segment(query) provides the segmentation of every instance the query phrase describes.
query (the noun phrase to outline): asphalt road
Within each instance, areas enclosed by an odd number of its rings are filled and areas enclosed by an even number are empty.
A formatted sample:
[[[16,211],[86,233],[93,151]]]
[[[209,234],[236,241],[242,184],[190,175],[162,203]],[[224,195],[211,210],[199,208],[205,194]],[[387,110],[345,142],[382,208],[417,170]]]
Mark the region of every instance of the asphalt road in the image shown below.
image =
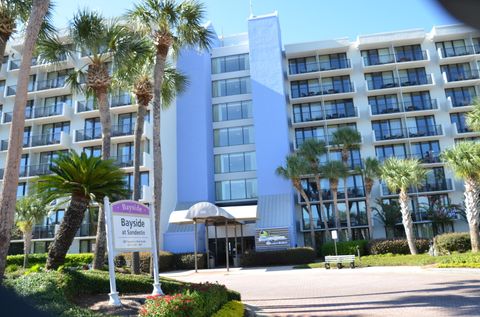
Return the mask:
[[[274,267],[272,268],[242,269],[232,269],[228,274],[224,270],[203,270],[197,273],[191,271],[172,273],[162,275],[189,282],[218,282],[241,293],[243,302],[250,306],[260,316],[347,316],[351,317],[376,316],[388,317],[393,316],[409,317],[446,316],[480,316],[480,269],[440,269],[413,267],[385,267],[349,269],[291,269],[291,267]]]

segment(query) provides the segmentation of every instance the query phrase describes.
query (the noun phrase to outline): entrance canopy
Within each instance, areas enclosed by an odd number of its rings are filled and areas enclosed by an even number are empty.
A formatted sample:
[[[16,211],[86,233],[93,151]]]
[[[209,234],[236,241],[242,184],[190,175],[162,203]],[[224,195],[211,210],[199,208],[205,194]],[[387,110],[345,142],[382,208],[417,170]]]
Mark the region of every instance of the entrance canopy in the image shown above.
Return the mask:
[[[239,223],[244,221],[255,220],[257,219],[257,205],[245,206],[240,206],[220,207],[208,202],[199,202],[191,207],[187,210],[179,210],[171,212],[169,219],[169,223],[180,224],[190,224],[208,221],[210,223],[220,222],[224,224],[226,220],[229,223]]]

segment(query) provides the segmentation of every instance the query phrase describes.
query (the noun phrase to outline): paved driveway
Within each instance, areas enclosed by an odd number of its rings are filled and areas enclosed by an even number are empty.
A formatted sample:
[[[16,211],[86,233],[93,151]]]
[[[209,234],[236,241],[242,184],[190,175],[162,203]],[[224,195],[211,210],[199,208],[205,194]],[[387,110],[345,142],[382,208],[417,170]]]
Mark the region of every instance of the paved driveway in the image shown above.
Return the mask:
[[[416,267],[386,267],[333,270],[317,269],[300,269],[294,270],[289,267],[275,267],[273,268],[243,269],[232,269],[229,274],[222,270],[203,270],[196,274],[192,271],[164,274],[166,276],[189,282],[217,281],[241,293],[243,301],[254,309],[260,316],[347,316],[351,317],[368,316],[400,316],[404,317],[451,316],[480,316],[480,270],[458,269],[428,269]]]

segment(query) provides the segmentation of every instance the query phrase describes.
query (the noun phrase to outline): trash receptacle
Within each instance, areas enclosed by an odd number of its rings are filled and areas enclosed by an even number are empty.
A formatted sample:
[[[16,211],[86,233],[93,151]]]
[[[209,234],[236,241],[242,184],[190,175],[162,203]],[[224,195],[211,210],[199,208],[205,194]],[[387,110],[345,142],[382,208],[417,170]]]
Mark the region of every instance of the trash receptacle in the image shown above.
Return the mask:
[[[209,268],[214,268],[215,266],[215,260],[214,256],[210,256],[209,259]]]

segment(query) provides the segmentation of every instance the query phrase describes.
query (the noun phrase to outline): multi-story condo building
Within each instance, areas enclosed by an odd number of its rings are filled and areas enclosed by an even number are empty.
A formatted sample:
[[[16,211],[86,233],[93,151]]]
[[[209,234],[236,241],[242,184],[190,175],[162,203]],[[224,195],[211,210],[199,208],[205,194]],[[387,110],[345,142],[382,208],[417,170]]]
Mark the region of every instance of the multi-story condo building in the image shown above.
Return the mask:
[[[340,160],[340,152],[332,142],[332,134],[341,127],[350,127],[360,132],[362,139],[359,149],[350,152],[350,172],[345,189],[341,181],[338,206],[341,213],[341,228],[334,228],[332,197],[328,179],[321,179],[322,195],[330,229],[338,229],[341,237],[345,237],[347,211],[350,215],[353,239],[368,237],[363,178],[358,171],[366,157],[375,157],[381,161],[393,156],[401,158],[417,158],[428,171],[423,185],[409,189],[416,236],[428,238],[443,231],[465,231],[467,226],[460,216],[452,214],[452,224],[437,227],[422,206],[462,204],[463,183],[439,160],[439,154],[459,140],[476,138],[480,135],[469,130],[465,123],[465,114],[480,90],[480,34],[462,25],[434,27],[429,33],[419,29],[361,36],[354,41],[342,39],[283,45],[277,14],[249,18],[247,33],[215,38],[211,51],[184,50],[176,62],[177,68],[189,77],[189,86],[162,119],[162,139],[164,150],[164,177],[162,211],[163,249],[175,252],[189,252],[193,250],[194,227],[184,221],[185,210],[201,200],[211,202],[231,213],[238,225],[200,226],[197,235],[201,251],[207,247],[216,257],[216,264],[221,266],[226,247],[224,237],[229,236],[228,251],[238,248],[238,252],[308,245],[310,225],[314,227],[321,242],[325,231],[318,204],[319,194],[314,181],[305,178],[302,183],[313,204],[314,222],[310,223],[305,204],[288,181],[275,174],[276,167],[285,164],[285,157],[297,149],[307,139],[314,138],[326,143],[328,151],[320,161]],[[27,122],[19,195],[25,194],[31,177],[47,172],[55,151],[72,149],[97,154],[100,143],[99,119],[93,103],[64,86],[64,77],[69,68],[80,66],[86,61],[79,55],[75,60],[67,58],[61,68],[42,65],[32,67],[31,101],[27,107]],[[115,123],[112,151],[128,176],[131,169],[134,115],[135,107],[129,94],[112,94],[112,117]],[[0,73],[3,101],[1,139],[8,140],[9,114],[12,110],[20,44],[13,43]],[[146,122],[142,182],[144,186],[143,201],[151,202],[151,161],[154,154],[150,152],[151,126]],[[53,233],[52,225],[62,217],[59,211],[36,229],[34,250],[42,253]],[[381,182],[376,182],[372,194],[372,201],[391,202],[398,197]],[[401,236],[403,229],[399,222],[394,233],[388,232],[376,216],[373,237]],[[79,233],[79,244],[72,251],[87,251],[91,249],[92,231],[85,235],[82,231],[92,229],[87,224]],[[277,241],[267,243],[262,237],[266,232],[277,237]],[[239,247],[235,242],[238,228],[244,237]],[[345,192],[349,197],[348,209],[345,203]],[[1,147],[5,151],[8,142],[2,142]],[[0,152],[0,165],[6,157]],[[85,224],[92,223],[87,214]]]

